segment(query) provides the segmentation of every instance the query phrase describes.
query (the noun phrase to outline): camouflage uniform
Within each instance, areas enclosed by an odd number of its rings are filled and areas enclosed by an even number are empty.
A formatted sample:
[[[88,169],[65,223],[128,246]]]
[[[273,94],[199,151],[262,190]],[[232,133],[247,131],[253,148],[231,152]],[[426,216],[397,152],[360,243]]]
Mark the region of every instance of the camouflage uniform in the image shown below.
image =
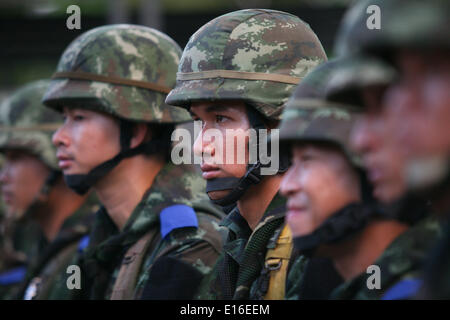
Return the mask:
[[[399,236],[386,248],[382,254],[372,265],[377,265],[380,269],[380,289],[368,289],[368,279],[373,273],[363,273],[335,289],[331,295],[330,299],[344,299],[348,300],[353,299],[363,300],[370,299],[391,299],[390,295],[385,294],[392,288],[400,283],[414,283],[421,274],[424,262],[426,260],[429,251],[435,243],[441,231],[441,227],[438,221],[431,216],[422,220],[418,223]]]
[[[128,251],[143,242],[144,246],[138,255],[143,259],[137,265],[137,269],[133,279],[128,279],[127,292],[118,299],[162,299],[191,298],[203,276],[209,273],[219,254],[223,237],[219,230],[220,212],[207,202],[203,202],[204,183],[190,166],[175,166],[168,161],[157,174],[153,183],[131,214],[123,229],[119,231],[103,207],[97,212],[87,248],[84,248],[77,261],[81,268],[82,279],[81,290],[73,290],[73,294],[66,298],[97,299],[116,298],[114,288],[121,288],[119,274],[135,257],[128,256]],[[164,103],[166,95],[175,84],[175,73],[181,51],[177,44],[165,34],[147,27],[130,25],[109,25],[88,31],[73,41],[62,55],[52,82],[43,100],[46,105],[60,110],[63,105],[72,108],[83,108],[106,113],[118,118],[121,124],[121,138],[124,123],[144,122],[151,123],[152,128],[161,128],[165,146],[170,145],[170,134],[175,124],[191,119],[184,109],[169,106]],[[121,141],[122,149],[118,156],[134,149],[125,149]],[[155,148],[154,153],[162,154],[166,150]]]
[[[95,196],[90,195],[80,208],[64,221],[55,239],[51,241],[39,255],[31,262],[24,280],[15,298],[17,299],[50,300],[60,300],[68,295],[64,291],[69,291],[67,284],[67,278],[70,276],[67,272],[68,268],[78,253],[79,247],[83,240],[88,235],[93,219],[93,215],[98,207],[98,201]]]
[[[27,216],[17,220],[13,217],[7,217],[1,222],[4,233],[2,236],[2,248],[0,254],[0,258],[2,262],[2,267],[0,271],[0,300],[6,299],[12,295],[19,287],[25,276],[27,265],[33,257],[38,256],[48,244],[48,242],[38,224]]]
[[[214,19],[199,29],[190,39],[184,50],[178,69],[176,86],[167,97],[166,103],[189,108],[192,102],[201,101],[221,101],[238,100],[245,102],[250,125],[256,129],[262,122],[253,121],[255,117],[260,119],[280,120],[283,107],[298,82],[316,66],[327,59],[319,40],[309,26],[297,17],[280,11],[260,9],[250,9],[229,13]],[[216,202],[221,205],[234,207],[220,225],[227,227],[229,234],[222,255],[212,275],[203,283],[200,298],[217,299],[263,299],[267,291],[268,273],[264,261],[268,247],[273,246],[284,225],[284,200],[278,195],[273,199],[256,228],[252,231],[234,204],[251,184],[258,183],[261,179],[254,167],[248,166],[246,175],[238,180],[228,196]],[[257,179],[249,182],[246,178],[257,175]]]
[[[355,5],[346,15],[338,33],[336,50],[340,55],[350,57],[354,55],[372,55],[391,63],[395,52],[404,49],[424,52],[428,51],[449,50],[450,46],[450,39],[448,35],[450,24],[450,3],[445,0],[433,0],[425,2],[416,0],[412,1],[402,0],[377,0],[375,1],[362,1]],[[450,236],[448,236],[448,228],[439,244],[433,251],[430,257],[426,258],[427,264],[425,282],[420,294],[420,298],[450,298],[449,288],[450,280],[450,257],[448,250]],[[410,189],[404,198],[425,198],[437,203],[449,197],[449,165],[447,165],[447,175],[429,189],[418,192]],[[382,17],[380,30],[369,30],[366,26],[366,8],[370,5],[377,5],[380,9]],[[449,210],[448,208],[434,208],[433,211],[439,210],[438,215],[448,214]],[[413,289],[405,291],[410,297],[417,289],[417,284]],[[347,73],[351,76],[356,74],[352,71]],[[377,72],[386,68],[380,67]]]
[[[42,187],[41,193],[47,194],[51,191],[52,181],[60,176],[58,169],[55,150],[51,140],[52,133],[61,122],[61,118],[59,114],[45,108],[40,101],[49,84],[49,80],[40,80],[27,85],[15,92],[1,107],[1,138],[0,147],[2,151],[13,149],[23,150],[35,155],[51,169],[51,174]],[[61,272],[75,253],[79,239],[88,232],[89,218],[93,213],[92,209],[86,204],[64,222],[55,239],[49,242],[40,231],[35,238],[30,238],[33,234],[25,235],[29,242],[28,246],[32,245],[25,277],[20,285],[9,290],[5,297],[22,299],[26,288],[30,284],[30,280],[35,279],[35,285],[30,292],[31,296],[40,293],[36,298],[46,298],[46,294],[55,283],[53,278]],[[35,201],[22,215],[22,220],[32,218],[33,211],[39,203]]]

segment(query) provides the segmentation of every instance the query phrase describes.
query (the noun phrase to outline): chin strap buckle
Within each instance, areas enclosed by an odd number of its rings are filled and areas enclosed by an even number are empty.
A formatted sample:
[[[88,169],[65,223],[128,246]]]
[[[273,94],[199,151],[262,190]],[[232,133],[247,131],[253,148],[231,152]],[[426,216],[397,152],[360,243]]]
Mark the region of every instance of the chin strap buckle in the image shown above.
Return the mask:
[[[261,180],[261,176],[259,173],[255,173],[255,171],[259,170],[261,166],[260,162],[259,162],[250,167],[250,168],[246,173],[244,177],[245,180],[248,180],[254,184],[258,184]]]

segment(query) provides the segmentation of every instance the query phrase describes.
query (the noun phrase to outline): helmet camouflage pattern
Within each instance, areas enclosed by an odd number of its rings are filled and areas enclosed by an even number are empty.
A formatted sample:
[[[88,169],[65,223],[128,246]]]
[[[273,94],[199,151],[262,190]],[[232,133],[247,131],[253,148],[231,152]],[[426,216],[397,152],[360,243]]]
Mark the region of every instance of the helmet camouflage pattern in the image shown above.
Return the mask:
[[[364,106],[360,92],[361,89],[371,86],[387,86],[393,83],[397,78],[397,73],[394,67],[393,67],[382,60],[372,56],[355,55],[353,56],[339,59],[340,63],[336,66],[336,70],[332,74],[327,82],[326,91],[326,95],[328,100],[335,102],[358,107],[358,111],[363,110]]]
[[[281,144],[285,147],[294,142],[327,142],[339,146],[344,153],[353,164],[357,166],[361,166],[361,162],[358,156],[351,151],[349,138],[351,129],[355,119],[354,115],[351,111],[352,107],[334,103],[326,99],[325,89],[331,75],[334,73],[340,62],[339,60],[330,60],[330,61],[318,67],[307,76],[295,90],[293,95],[286,104],[279,130],[279,137]]]
[[[428,48],[450,48],[450,39],[449,35],[450,25],[450,1],[446,0],[364,0],[356,3],[345,15],[337,36],[335,50],[339,55],[350,54],[363,51],[383,54],[392,49],[399,48],[423,49]],[[380,8],[380,29],[369,29],[366,23],[370,15],[366,9],[373,4]]]
[[[74,40],[67,48],[61,57],[49,88],[45,95],[43,100],[46,105],[58,109],[64,106],[90,109],[133,121],[140,121],[162,123],[176,123],[191,120],[189,114],[181,108],[166,105],[164,102],[167,94],[175,84],[176,71],[181,53],[179,46],[168,36],[154,29],[142,26],[122,24],[99,27],[86,32]]]
[[[320,42],[316,35],[307,24],[294,15],[274,10],[248,9],[233,12],[217,17],[199,29],[190,39],[183,52],[178,70],[176,87],[169,94],[166,101],[169,104],[188,108],[191,102],[199,101],[230,100],[244,100],[267,118],[279,120],[284,105],[300,80],[320,63],[327,60],[326,55]]]
[[[62,123],[61,115],[45,107],[41,101],[42,97],[47,89],[50,82],[49,80],[40,80],[26,85],[20,88],[11,95],[8,99],[4,101],[0,107],[0,149],[3,151],[10,149],[24,150],[38,157],[48,166],[52,169],[59,170],[57,163],[56,150],[52,142],[52,137],[53,133]]]

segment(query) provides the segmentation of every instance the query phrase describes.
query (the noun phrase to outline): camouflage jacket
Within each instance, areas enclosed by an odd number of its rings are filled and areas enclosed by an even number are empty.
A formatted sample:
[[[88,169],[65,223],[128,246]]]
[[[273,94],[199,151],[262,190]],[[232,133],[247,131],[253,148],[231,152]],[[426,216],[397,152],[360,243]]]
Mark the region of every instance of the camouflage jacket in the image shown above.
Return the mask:
[[[136,276],[136,282],[133,295],[133,299],[188,299],[192,297],[203,277],[209,273],[216,262],[222,247],[224,236],[220,231],[219,222],[223,216],[221,211],[211,205],[209,201],[205,201],[204,180],[189,166],[167,164],[157,175],[152,185],[132,213],[123,229],[120,233],[103,206],[97,213],[93,229],[90,235],[89,244],[81,256],[82,288],[71,298],[86,299],[110,299],[111,295],[127,250],[149,232],[154,232]]]
[[[17,220],[7,219],[0,221],[1,229],[2,227],[0,238],[1,236],[0,253],[0,272],[2,272],[18,265],[26,263],[29,258],[37,253],[41,248],[47,244],[43,240],[43,234],[36,221],[29,218]]]
[[[445,207],[435,208],[439,214],[439,219],[443,219],[444,223],[443,232],[443,236],[433,248],[428,257],[424,277],[424,284],[418,294],[417,298],[424,299],[450,299],[450,255],[449,251],[450,241],[450,208],[448,208],[448,202],[443,201]],[[441,187],[433,191],[438,195],[434,197],[436,202],[436,200],[449,199],[450,195],[449,189],[450,185],[448,177]]]
[[[70,265],[73,258],[77,253],[80,239],[88,233],[93,220],[94,211],[98,208],[98,200],[94,195],[90,195],[80,208],[73,214],[65,220],[60,230],[54,240],[47,245],[40,255],[34,257],[29,266],[24,280],[15,298],[20,299],[33,299],[38,300],[59,299],[65,296],[64,291],[68,290],[66,283],[67,274],[66,269]]]
[[[444,231],[443,240],[442,238],[431,252],[425,271],[424,280],[424,284],[420,289],[416,298],[423,299],[430,299],[435,300],[450,299],[450,255],[449,251],[450,241],[450,221],[447,221]]]
[[[25,277],[27,266],[33,258],[39,256],[48,245],[48,242],[38,224],[30,218],[13,221],[5,221],[5,228],[4,241],[0,250],[0,256],[2,267],[0,274],[0,299],[6,299],[11,298],[11,295],[19,290],[21,284]]]
[[[332,291],[344,281],[341,276],[336,270],[332,261],[328,258],[316,257],[308,258],[302,255],[298,255],[289,270],[286,282],[285,300],[324,300],[328,299]]]
[[[423,219],[396,238],[373,264],[380,268],[380,289],[369,289],[367,285],[368,278],[373,275],[370,273],[364,273],[336,288],[331,295],[331,299],[344,299],[348,300],[355,299],[378,299],[382,298],[385,292],[400,281],[407,279],[416,279],[421,277],[422,270],[427,254],[431,247],[441,235],[441,226],[433,217],[428,217]]]
[[[300,255],[292,264],[290,271],[287,276],[286,284],[286,288],[285,299],[288,300],[298,300],[299,298],[298,294],[299,288],[304,276],[305,270],[309,260],[306,256]]]
[[[268,288],[269,274],[265,268],[265,258],[267,251],[276,241],[284,225],[285,207],[285,199],[277,194],[270,204],[256,228],[252,231],[245,220],[241,215],[238,208],[236,206],[220,224],[229,230],[227,241],[224,246],[223,251],[213,272],[210,277],[203,282],[197,298],[202,299],[263,299]]]

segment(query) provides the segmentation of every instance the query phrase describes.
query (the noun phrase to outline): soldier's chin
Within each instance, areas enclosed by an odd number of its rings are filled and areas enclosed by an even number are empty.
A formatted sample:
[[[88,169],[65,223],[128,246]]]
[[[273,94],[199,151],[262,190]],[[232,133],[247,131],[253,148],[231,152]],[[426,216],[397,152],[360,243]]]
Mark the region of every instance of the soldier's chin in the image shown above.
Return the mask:
[[[217,200],[221,199],[225,197],[229,194],[230,194],[231,190],[221,190],[219,191],[211,191],[207,193],[209,198],[212,200]]]

